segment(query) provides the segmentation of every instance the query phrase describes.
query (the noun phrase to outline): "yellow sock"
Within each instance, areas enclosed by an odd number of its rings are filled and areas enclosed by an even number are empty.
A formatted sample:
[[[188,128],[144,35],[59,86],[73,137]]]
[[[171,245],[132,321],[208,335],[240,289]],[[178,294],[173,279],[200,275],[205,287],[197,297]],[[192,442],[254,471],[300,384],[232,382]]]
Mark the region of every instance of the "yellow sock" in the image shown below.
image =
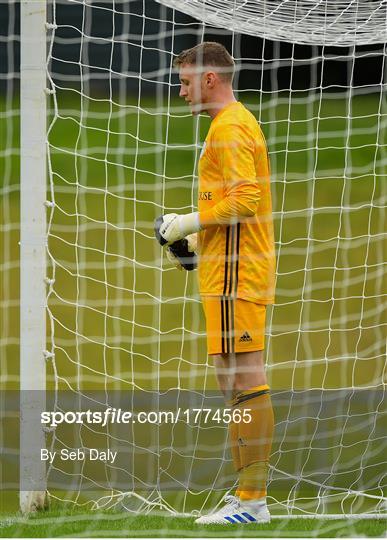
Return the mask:
[[[239,486],[237,492],[237,496],[242,500],[247,500],[258,499],[266,496],[266,486],[268,470],[268,461],[259,461],[245,467],[240,471],[239,482]]]
[[[233,403],[234,407],[240,409],[243,416],[243,410],[251,416],[251,422],[245,423],[241,421],[238,425],[239,456],[241,467],[238,489],[236,494],[242,500],[250,500],[260,498],[266,496],[266,487],[269,457],[271,448],[274,426],[274,421],[272,405],[268,385],[252,388],[237,395]]]
[[[230,446],[235,470],[238,471],[241,469],[241,462],[239,449],[238,442],[238,433],[239,425],[238,423],[230,422],[229,425],[229,430]]]

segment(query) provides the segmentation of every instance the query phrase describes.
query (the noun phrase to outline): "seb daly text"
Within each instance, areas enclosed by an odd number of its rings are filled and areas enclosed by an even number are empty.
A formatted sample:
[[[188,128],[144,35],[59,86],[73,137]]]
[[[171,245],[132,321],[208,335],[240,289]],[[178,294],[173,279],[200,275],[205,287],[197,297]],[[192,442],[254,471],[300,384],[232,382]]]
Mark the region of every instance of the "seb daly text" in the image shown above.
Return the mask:
[[[77,450],[62,449],[60,452],[56,451],[49,451],[46,449],[41,449],[41,461],[48,461],[51,465],[55,458],[65,461],[82,461],[86,460],[108,462],[113,464],[117,456],[117,451],[111,451],[110,449],[102,450],[94,448],[91,448],[86,450],[76,449]]]

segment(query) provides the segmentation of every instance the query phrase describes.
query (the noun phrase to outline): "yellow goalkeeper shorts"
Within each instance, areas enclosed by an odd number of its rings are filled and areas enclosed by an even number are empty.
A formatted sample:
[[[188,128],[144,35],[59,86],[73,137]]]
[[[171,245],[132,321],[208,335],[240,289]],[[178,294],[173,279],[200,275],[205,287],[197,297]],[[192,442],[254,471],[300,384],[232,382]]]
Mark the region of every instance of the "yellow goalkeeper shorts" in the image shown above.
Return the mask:
[[[226,298],[219,296],[202,296],[202,304],[205,312],[207,336],[207,342],[208,354],[223,354],[264,350],[264,344],[266,307],[267,306],[240,299]]]

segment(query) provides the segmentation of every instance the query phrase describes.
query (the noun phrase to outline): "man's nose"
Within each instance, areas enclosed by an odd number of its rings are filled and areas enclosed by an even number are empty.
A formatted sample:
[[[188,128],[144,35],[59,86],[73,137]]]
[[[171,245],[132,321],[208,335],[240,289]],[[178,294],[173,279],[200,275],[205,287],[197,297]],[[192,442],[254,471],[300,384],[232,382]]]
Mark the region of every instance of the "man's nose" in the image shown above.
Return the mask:
[[[182,86],[180,88],[179,97],[183,97],[187,95],[187,93],[186,89]]]

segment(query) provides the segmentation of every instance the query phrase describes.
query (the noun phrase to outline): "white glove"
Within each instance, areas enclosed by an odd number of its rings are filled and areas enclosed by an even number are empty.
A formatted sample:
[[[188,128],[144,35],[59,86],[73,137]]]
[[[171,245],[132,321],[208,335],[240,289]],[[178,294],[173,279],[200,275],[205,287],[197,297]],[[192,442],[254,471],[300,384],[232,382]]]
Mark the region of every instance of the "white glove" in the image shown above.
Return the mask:
[[[183,268],[178,258],[172,253],[168,247],[167,247],[166,251],[166,255],[169,262],[177,269],[181,271]],[[186,238],[188,242],[188,250],[196,253],[197,247],[197,233],[189,234]]]
[[[168,245],[184,238],[188,235],[198,232],[201,228],[200,225],[198,212],[188,214],[180,215],[173,213],[162,216],[163,221],[159,229],[159,233]]]

